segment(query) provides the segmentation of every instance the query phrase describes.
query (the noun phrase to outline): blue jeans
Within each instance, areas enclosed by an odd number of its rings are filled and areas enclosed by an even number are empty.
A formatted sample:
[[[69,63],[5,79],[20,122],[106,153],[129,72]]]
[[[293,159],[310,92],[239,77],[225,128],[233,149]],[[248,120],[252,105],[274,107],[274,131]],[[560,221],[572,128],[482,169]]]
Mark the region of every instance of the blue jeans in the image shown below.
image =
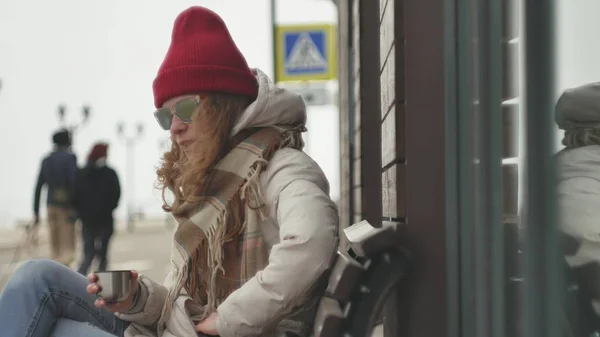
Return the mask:
[[[4,337],[112,337],[116,336],[121,337],[129,323],[118,318],[112,313],[103,309],[99,309],[94,306],[95,296],[87,293],[86,289],[88,282],[85,277],[59,263],[48,260],[29,260],[17,269],[10,279],[0,296],[0,335]]]

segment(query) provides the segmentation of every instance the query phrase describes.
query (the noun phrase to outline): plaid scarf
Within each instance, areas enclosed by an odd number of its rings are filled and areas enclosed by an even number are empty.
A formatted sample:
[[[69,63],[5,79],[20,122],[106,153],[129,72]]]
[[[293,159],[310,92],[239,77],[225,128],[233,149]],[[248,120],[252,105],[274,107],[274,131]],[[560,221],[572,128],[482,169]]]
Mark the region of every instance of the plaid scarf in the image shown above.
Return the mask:
[[[260,176],[275,151],[282,148],[302,149],[303,145],[301,132],[305,131],[304,127],[271,126],[259,129],[234,147],[215,167],[212,171],[203,201],[190,212],[191,216],[178,219],[179,225],[174,235],[174,245],[172,255],[172,284],[158,324],[159,332],[163,328],[173,309],[174,302],[179,295],[186,295],[192,298],[196,305],[204,306],[204,317],[215,311],[218,305],[268,264],[269,253],[264,243],[260,225],[266,218],[266,212],[260,188]]]

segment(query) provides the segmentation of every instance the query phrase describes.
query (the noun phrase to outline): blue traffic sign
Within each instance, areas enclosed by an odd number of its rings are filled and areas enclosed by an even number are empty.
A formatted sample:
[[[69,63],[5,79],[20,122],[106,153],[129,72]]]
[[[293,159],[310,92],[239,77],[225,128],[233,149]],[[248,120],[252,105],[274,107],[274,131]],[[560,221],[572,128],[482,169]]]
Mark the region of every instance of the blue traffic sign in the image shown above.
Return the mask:
[[[276,44],[276,81],[330,80],[335,78],[336,68],[336,62],[334,32],[334,27],[331,25],[308,25],[304,26],[281,26],[277,27]]]

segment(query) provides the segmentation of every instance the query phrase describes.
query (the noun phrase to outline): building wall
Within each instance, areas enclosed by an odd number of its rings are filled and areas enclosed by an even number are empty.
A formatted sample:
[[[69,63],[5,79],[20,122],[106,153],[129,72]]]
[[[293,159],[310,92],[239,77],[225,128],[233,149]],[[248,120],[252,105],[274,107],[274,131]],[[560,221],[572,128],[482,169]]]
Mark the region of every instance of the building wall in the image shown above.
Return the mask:
[[[351,160],[352,170],[352,187],[350,193],[352,193],[352,209],[351,222],[355,223],[361,220],[363,212],[362,205],[362,200],[361,161],[362,157],[361,148],[361,84],[360,61],[360,1],[356,0],[351,1],[351,34],[352,38],[351,61],[351,78],[350,82],[352,86],[350,98],[352,104],[350,117],[353,121],[349,126],[352,137],[351,145],[353,155]]]
[[[361,183],[360,166],[361,162],[360,141],[360,78],[359,51],[356,47],[359,43],[359,24],[357,3],[350,0],[342,0],[337,2],[339,15],[338,21],[339,67],[340,135],[341,177],[340,226],[341,230],[360,220],[362,212],[361,203]]]
[[[502,60],[502,141],[502,194],[505,257],[505,275],[511,281],[506,283],[505,293],[506,297],[505,318],[507,335],[522,335],[524,331],[521,330],[523,313],[523,283],[516,281],[522,279],[523,275],[520,260],[522,254],[519,253],[520,231],[518,221],[518,215],[519,155],[519,127],[521,118],[520,85],[520,47],[523,41],[519,37],[520,25],[519,2],[515,0],[503,1]]]
[[[404,41],[401,30],[403,21],[400,15],[402,0],[380,0],[380,65],[381,133],[382,208],[383,221],[404,222],[406,213],[405,204],[405,189],[406,157],[404,133],[405,119],[405,106],[402,71],[404,67],[403,59]]]
[[[353,190],[351,166],[354,156],[351,145],[355,134],[349,130],[350,126],[350,120],[351,96],[349,93],[351,85],[350,79],[352,75],[349,70],[350,64],[350,55],[352,47],[352,36],[349,31],[350,27],[349,8],[349,1],[337,1],[338,13],[338,48],[339,56],[338,67],[339,85],[340,135],[340,156],[341,160],[340,167],[340,200],[338,205],[340,214],[340,229],[349,225],[352,219],[352,211],[350,194]]]
[[[342,209],[348,213],[343,215],[341,228],[365,218],[375,225],[392,222],[400,225],[406,236],[405,246],[409,248],[419,262],[407,283],[391,296],[384,311],[386,336],[427,334],[438,335],[446,329],[445,223],[444,130],[443,14],[443,3],[435,0],[421,0],[417,2],[405,2],[401,0],[338,0],[340,35],[347,34],[347,41],[351,41],[346,61],[341,53],[342,63],[347,62],[348,77],[340,77],[340,88],[343,160],[342,176],[349,178],[343,188]],[[441,323],[434,325],[429,324],[433,320]],[[409,156],[411,164],[407,166]]]
[[[342,191],[342,198],[340,208],[342,226],[347,226],[362,219],[364,211],[362,187],[365,180],[374,178],[363,175],[363,168],[373,163],[364,163],[361,143],[380,141],[381,152],[380,167],[382,187],[381,191],[382,207],[381,213],[384,221],[403,221],[405,214],[403,182],[405,171],[405,155],[404,126],[403,70],[404,66],[403,61],[404,41],[401,35],[401,20],[396,19],[400,11],[399,0],[380,0],[379,5],[379,72],[378,81],[380,86],[378,97],[380,104],[376,109],[362,105],[360,57],[360,38],[361,34],[360,1],[343,0],[338,2],[339,17],[340,71],[340,116],[341,130],[340,134]],[[362,133],[361,114],[370,117],[377,113],[382,135]]]
[[[432,0],[407,1],[397,0],[339,0],[338,5],[340,12],[340,35],[345,33],[346,54],[341,53],[340,87],[342,130],[342,176],[345,181],[343,187],[342,228],[373,214],[370,201],[375,198],[380,200],[380,223],[395,222],[406,232],[404,245],[414,254],[415,268],[401,291],[391,296],[384,315],[397,323],[387,323],[386,336],[405,335],[443,335],[447,331],[458,331],[459,311],[465,304],[455,295],[471,276],[448,257],[448,253],[473,238],[456,214],[473,212],[471,205],[460,205],[451,199],[461,195],[453,190],[468,189],[469,185],[451,186],[452,172],[445,170],[445,166],[457,166],[455,157],[472,149],[456,149],[459,143],[443,147],[457,138],[447,131],[459,114],[452,110],[462,107],[451,100],[459,97],[455,79],[462,63],[457,60],[448,61],[446,51],[459,38],[458,25],[443,2]],[[520,36],[520,2],[516,0],[502,1],[502,81],[501,85],[502,105],[502,226],[505,249],[503,274],[509,279],[503,294],[507,335],[522,334],[523,284],[511,280],[521,280],[518,213],[520,157],[523,140],[519,138],[519,125],[523,117],[520,95],[522,40]],[[377,36],[378,47],[365,50],[364,43],[372,43],[371,27],[365,27],[365,6],[378,4]],[[364,79],[372,74],[362,69],[371,53],[378,56],[378,83]],[[364,147],[374,142],[380,146],[377,173],[372,175],[373,160],[364,159],[373,153]],[[369,188],[374,175],[381,175],[380,194],[374,196]],[[481,55],[474,55],[467,65],[474,68],[473,86],[481,75],[476,67]],[[380,129],[376,134],[369,123],[374,115],[379,119]],[[369,102],[374,86],[379,100],[376,105]],[[473,155],[482,150],[474,139],[467,147],[474,147]],[[480,103],[475,94],[466,100],[475,107]],[[477,51],[478,36],[474,36],[472,49]],[[494,182],[501,178],[494,173]],[[473,33],[480,34],[474,26]],[[368,124],[370,132],[364,132]]]
[[[362,145],[372,140],[373,135],[367,135],[363,132],[362,115],[366,113],[376,113],[380,111],[368,111],[363,108],[361,84],[361,1],[357,0],[337,0],[339,15],[338,19],[340,52],[339,56],[340,92],[340,127],[341,171],[342,180],[340,208],[342,229],[363,219],[366,206],[363,202],[364,198],[363,187],[365,179],[373,179],[364,175],[364,167],[367,163],[363,159]]]
[[[343,0],[337,2],[339,12],[340,88],[341,155],[342,199],[340,203],[341,229],[369,217],[373,225],[392,222],[403,223],[406,212],[404,199],[405,193],[405,153],[404,130],[403,62],[404,40],[401,33],[400,0],[380,0],[378,8],[373,8],[373,1]],[[386,336],[396,336],[397,327],[393,324],[400,313],[394,293],[385,310],[386,320]],[[373,184],[377,176],[381,176],[381,185]],[[379,153],[363,152],[363,146]],[[371,70],[365,73],[360,64],[366,65]],[[369,52],[361,55],[361,49]],[[379,208],[375,212],[372,207]]]
[[[381,139],[382,222],[384,224],[394,223],[401,225],[406,224],[406,180],[405,103],[404,80],[404,59],[405,41],[403,33],[402,0],[380,0],[380,44],[379,48],[380,60],[380,93]],[[384,331],[385,336],[399,336],[401,329],[398,316],[403,314],[398,302],[402,301],[402,296],[396,289],[384,309],[384,318],[385,322]]]
[[[375,226],[392,222],[400,225],[405,235],[405,245],[419,262],[404,285],[391,295],[384,311],[386,336],[440,335],[446,328],[446,292],[445,183],[444,74],[443,3],[435,0],[421,0],[417,2],[405,2],[401,0],[338,0],[340,44],[348,42],[348,48],[340,47],[340,95],[342,166],[341,176],[346,180],[342,188],[342,228],[365,218]],[[432,326],[431,321],[440,322]]]

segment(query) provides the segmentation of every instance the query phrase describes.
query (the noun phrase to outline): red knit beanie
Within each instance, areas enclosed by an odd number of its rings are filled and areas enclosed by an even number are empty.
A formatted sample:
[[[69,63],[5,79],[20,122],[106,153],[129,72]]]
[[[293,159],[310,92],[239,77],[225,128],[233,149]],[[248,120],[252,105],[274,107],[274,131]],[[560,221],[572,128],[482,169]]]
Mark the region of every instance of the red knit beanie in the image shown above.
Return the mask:
[[[108,144],[104,143],[96,143],[90,152],[88,156],[88,161],[93,162],[94,162],[101,158],[107,157],[108,148]]]
[[[202,92],[216,92],[236,94],[256,98],[258,91],[258,84],[245,59],[235,44],[223,20],[215,13],[205,8],[197,6],[183,11],[175,20],[170,45],[166,56],[153,83],[154,103],[157,108],[161,107],[164,102],[174,97]]]

